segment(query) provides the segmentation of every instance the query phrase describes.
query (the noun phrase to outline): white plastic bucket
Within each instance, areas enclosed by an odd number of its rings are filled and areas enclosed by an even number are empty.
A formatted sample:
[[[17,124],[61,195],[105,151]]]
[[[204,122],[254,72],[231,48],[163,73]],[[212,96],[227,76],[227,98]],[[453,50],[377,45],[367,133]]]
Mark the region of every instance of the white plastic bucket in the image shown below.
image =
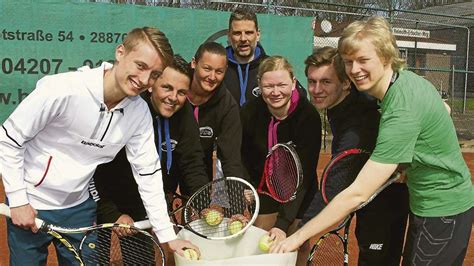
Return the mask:
[[[201,256],[200,260],[192,261],[178,255],[174,253],[175,262],[177,266],[194,265],[223,265],[228,266],[239,265],[259,265],[292,266],[296,264],[297,254],[296,252],[281,254],[268,254],[261,251],[258,247],[258,242],[261,236],[268,232],[256,227],[251,226],[243,235],[233,239],[227,240],[208,240],[200,237],[184,229],[178,233],[178,238],[188,240],[199,247],[201,252]]]

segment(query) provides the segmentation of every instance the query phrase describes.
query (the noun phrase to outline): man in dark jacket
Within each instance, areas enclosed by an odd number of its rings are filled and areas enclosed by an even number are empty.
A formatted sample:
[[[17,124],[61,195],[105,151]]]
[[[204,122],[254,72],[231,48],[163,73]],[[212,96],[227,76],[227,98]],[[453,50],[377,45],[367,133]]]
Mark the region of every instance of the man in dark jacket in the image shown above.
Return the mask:
[[[256,98],[260,95],[260,90],[258,86],[257,76],[258,68],[262,60],[268,57],[262,46],[259,42],[260,38],[260,31],[256,14],[249,10],[238,8],[231,15],[229,19],[228,32],[228,40],[231,45],[226,48],[228,63],[228,67],[224,79],[225,86],[230,92],[240,107],[249,100]],[[298,81],[297,86],[300,93],[306,98],[307,92]]]
[[[226,48],[226,50],[229,66],[225,75],[224,84],[241,107],[247,100],[260,96],[260,91],[257,82],[257,73],[259,64],[264,58],[268,57],[263,48],[258,42],[260,38],[260,32],[256,15],[252,12],[244,9],[237,9],[231,15],[229,19],[228,38],[231,45]]]
[[[161,160],[162,174],[165,192],[170,193],[175,192],[179,184],[181,194],[190,195],[208,182],[203,161],[203,154],[199,140],[199,132],[197,124],[193,118],[192,107],[186,99],[186,94],[189,90],[192,71],[186,61],[179,56],[175,56],[173,65],[166,68],[149,92],[143,95],[148,104],[153,120],[153,124],[155,131],[155,143]],[[95,183],[91,185],[91,192],[98,203],[98,223],[113,222],[129,224],[146,218],[146,213],[139,195],[136,183],[133,178],[132,170],[127,162],[125,149],[122,149],[113,161],[98,167],[94,176]]]
[[[308,87],[313,104],[320,110],[326,109],[333,136],[332,145],[332,154],[333,158],[345,150],[357,148],[372,152],[377,138],[380,118],[379,107],[376,99],[365,93],[357,91],[345,74],[343,66],[337,64],[337,49],[332,47],[324,47],[316,51],[305,60],[306,67],[305,71],[308,81]],[[359,247],[359,256],[358,265],[399,265],[402,251],[408,212],[408,192],[405,184],[397,183],[388,187],[383,191],[369,204],[357,212],[356,234]],[[319,192],[312,201],[301,222],[305,224],[325,207],[321,194]],[[307,256],[303,255],[304,251],[310,251],[306,247],[299,250],[301,257],[306,260]]]

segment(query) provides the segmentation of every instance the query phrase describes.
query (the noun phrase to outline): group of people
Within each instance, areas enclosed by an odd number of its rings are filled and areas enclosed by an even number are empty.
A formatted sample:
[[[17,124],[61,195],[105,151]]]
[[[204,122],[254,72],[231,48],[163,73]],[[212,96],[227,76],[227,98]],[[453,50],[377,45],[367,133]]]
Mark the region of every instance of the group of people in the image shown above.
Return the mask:
[[[11,265],[44,264],[52,237],[38,232],[34,222],[35,217],[66,227],[81,227],[108,222],[131,224],[148,218],[159,241],[182,256],[184,248],[200,249],[188,241],[178,239],[168,216],[167,196],[177,192],[188,197],[215,177],[214,153],[223,176],[243,177],[257,187],[262,175],[265,158],[273,145],[292,141],[303,168],[303,182],[294,201],[282,204],[265,195],[260,195],[261,207],[254,225],[267,230],[274,243],[269,251],[276,253],[300,250],[298,262],[303,264],[309,249],[307,239],[325,232],[366,200],[403,163],[408,182],[391,185],[366,207],[358,211],[356,232],[359,248],[359,265],[400,265],[407,221],[409,215],[408,239],[403,252],[404,265],[432,264],[461,265],[466,252],[473,218],[474,192],[469,171],[462,157],[451,118],[436,90],[428,81],[405,69],[388,22],[379,16],[352,23],[344,31],[337,48],[326,47],[315,50],[305,61],[308,92],[298,82],[291,64],[283,56],[268,56],[259,42],[260,31],[255,13],[237,8],[229,17],[228,39],[231,45],[226,48],[215,42],[202,43],[189,63],[174,53],[165,35],[159,29],[146,27],[132,30],[115,50],[115,64],[104,63],[97,68],[82,67],[78,71],[43,77],[37,84],[36,88],[14,111],[4,123],[0,132],[0,167],[12,219],[7,222]],[[316,171],[321,143],[321,120],[318,111],[326,109],[333,135],[332,156],[352,147],[371,151],[372,155],[358,175],[356,181],[325,206],[318,188]],[[60,264],[73,264],[75,259],[61,244],[55,243]],[[82,236],[78,233],[70,242],[78,244]]]

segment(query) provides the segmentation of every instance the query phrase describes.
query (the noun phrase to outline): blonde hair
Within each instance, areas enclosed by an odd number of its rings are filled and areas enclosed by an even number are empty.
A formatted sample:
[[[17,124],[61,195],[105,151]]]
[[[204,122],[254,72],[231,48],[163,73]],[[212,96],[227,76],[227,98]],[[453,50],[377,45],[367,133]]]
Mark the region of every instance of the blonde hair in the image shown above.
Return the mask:
[[[136,28],[129,32],[122,43],[127,53],[133,50],[133,48],[141,42],[148,42],[153,45],[155,49],[159,54],[163,60],[165,66],[171,65],[173,61],[173,51],[168,39],[163,32],[156,28],[150,27],[145,27],[141,28]]]
[[[260,82],[261,77],[267,72],[282,70],[288,71],[292,80],[294,77],[293,66],[289,63],[287,59],[281,56],[270,56],[263,60],[259,65],[257,77]]]
[[[345,28],[338,42],[338,50],[341,55],[348,55],[352,54],[361,48],[363,45],[362,40],[368,40],[373,44],[379,57],[391,62],[391,66],[394,71],[398,71],[404,68],[406,64],[405,60],[401,58],[397,44],[390,25],[387,20],[380,16],[373,16],[365,21],[355,21]]]

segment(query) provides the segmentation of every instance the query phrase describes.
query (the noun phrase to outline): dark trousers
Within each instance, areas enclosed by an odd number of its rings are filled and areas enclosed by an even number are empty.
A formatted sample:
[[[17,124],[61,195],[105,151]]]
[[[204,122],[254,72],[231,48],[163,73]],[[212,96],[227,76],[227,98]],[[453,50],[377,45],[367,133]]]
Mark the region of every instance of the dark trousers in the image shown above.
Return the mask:
[[[400,184],[396,183],[389,186],[383,191],[368,205],[356,213],[357,220],[356,229],[356,236],[358,241],[359,251],[359,256],[358,265],[363,266],[368,265],[373,266],[377,265],[392,266],[399,265],[401,259],[405,234],[409,211],[408,192],[406,184]]]
[[[408,191],[406,184],[400,184],[396,183],[389,186],[383,191],[370,203],[356,213],[357,220],[356,229],[356,236],[358,241],[359,251],[359,256],[358,265],[382,265],[386,266],[395,265],[399,265],[402,253],[406,226],[409,212]],[[314,197],[308,209],[307,209],[299,226],[301,227],[320,212],[325,206],[322,198],[321,193],[317,193]]]
[[[462,265],[466,254],[471,232],[472,226],[474,219],[474,207],[469,208],[471,209],[457,215],[441,217],[420,217],[410,212],[410,219],[406,245],[404,253],[403,265]]]

